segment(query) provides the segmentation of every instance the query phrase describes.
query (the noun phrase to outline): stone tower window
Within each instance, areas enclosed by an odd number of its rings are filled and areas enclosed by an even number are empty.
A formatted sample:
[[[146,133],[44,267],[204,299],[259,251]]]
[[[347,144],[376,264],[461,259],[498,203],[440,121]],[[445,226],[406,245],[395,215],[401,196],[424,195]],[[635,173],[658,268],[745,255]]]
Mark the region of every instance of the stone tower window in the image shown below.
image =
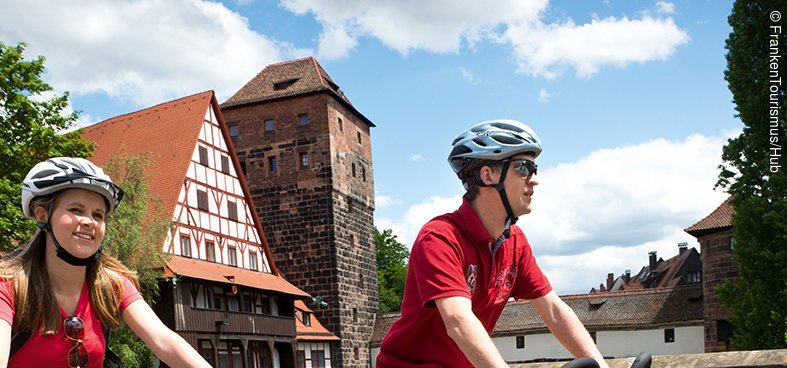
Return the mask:
[[[342,131],[343,131],[343,122],[342,118],[338,118],[338,122],[339,130]]]
[[[359,145],[362,144],[362,137],[361,132],[357,132],[357,141]]]
[[[356,177],[356,164],[354,163],[352,163],[352,176],[355,177]]]
[[[298,117],[300,126],[305,126],[309,124],[309,119],[308,114],[299,114]]]
[[[270,132],[274,130],[274,120],[272,119],[268,119],[264,120],[264,128],[265,132]]]

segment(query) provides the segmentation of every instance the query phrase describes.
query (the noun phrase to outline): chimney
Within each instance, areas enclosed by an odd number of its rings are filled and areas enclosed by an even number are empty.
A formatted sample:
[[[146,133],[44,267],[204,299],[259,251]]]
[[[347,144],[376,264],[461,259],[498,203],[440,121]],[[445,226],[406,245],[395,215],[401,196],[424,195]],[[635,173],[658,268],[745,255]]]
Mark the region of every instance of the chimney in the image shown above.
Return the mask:
[[[679,244],[678,242],[679,254],[680,255],[682,255],[687,249],[688,243],[686,242],[680,242]]]
[[[649,255],[649,262],[650,272],[652,273],[654,272],[656,268],[657,253],[656,251],[652,251],[648,253]]]
[[[630,269],[626,269],[625,272],[625,282],[628,283],[630,281],[631,277],[631,271]]]
[[[607,290],[612,291],[613,284],[614,282],[614,274],[612,273],[608,273],[607,280]]]
[[[603,283],[599,285],[599,288],[600,292],[605,292],[606,290],[604,285]]]

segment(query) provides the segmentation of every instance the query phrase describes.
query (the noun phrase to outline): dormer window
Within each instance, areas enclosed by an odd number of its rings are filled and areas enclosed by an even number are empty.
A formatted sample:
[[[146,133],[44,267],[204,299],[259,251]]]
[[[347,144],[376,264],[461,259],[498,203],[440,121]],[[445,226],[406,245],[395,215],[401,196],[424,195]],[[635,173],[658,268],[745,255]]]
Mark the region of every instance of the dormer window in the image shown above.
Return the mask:
[[[279,90],[283,90],[287,88],[299,80],[301,78],[294,78],[286,80],[285,80],[273,83],[273,88],[275,91]]]
[[[302,321],[304,326],[311,326],[311,320],[310,315],[312,314],[305,312],[303,312],[303,321]]]

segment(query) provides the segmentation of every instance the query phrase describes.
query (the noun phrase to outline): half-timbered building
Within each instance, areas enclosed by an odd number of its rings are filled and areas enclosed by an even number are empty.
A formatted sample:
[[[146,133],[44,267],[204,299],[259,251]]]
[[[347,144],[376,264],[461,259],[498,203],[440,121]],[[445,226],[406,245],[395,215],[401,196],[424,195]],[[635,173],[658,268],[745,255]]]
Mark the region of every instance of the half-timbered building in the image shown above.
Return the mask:
[[[92,161],[100,165],[106,164],[111,156],[122,151],[128,154],[146,154],[149,161],[149,187],[151,193],[159,197],[165,211],[173,216],[171,230],[162,245],[162,251],[171,255],[164,272],[160,298],[155,309],[164,322],[196,348],[209,362],[218,367],[295,367],[296,345],[295,301],[308,298],[308,294],[286,281],[274,265],[269,247],[213,92],[207,91],[113,118],[86,128],[83,135],[97,144]]]

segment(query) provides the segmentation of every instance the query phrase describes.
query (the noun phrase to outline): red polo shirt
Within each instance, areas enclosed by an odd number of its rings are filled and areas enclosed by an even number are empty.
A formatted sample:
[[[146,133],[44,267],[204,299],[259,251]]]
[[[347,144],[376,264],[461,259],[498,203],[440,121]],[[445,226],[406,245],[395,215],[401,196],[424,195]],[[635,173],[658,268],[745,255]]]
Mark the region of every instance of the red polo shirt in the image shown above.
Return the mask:
[[[400,367],[473,367],[449,335],[433,300],[439,298],[457,296],[471,298],[473,311],[490,335],[509,297],[520,299],[535,299],[545,295],[553,289],[536,262],[530,246],[522,231],[515,225],[510,226],[511,236],[492,255],[491,246],[495,243],[468,201],[464,200],[461,206],[457,211],[434,218],[423,227],[417,237],[410,255],[401,315],[394,323],[383,340],[376,364],[377,368]]]
[[[68,351],[75,346],[74,342],[66,336],[61,322],[56,335],[41,335],[35,332],[29,339],[11,358],[8,364],[8,368],[35,367],[68,367],[67,360]],[[104,353],[106,343],[100,320],[93,308],[90,300],[88,283],[85,282],[74,314],[82,319],[85,325],[85,337],[83,341],[89,355],[88,368],[99,368],[103,366]],[[13,302],[13,285],[9,282],[0,282],[0,318],[12,325],[15,309]],[[130,304],[143,298],[130,280],[124,277],[124,284],[119,313],[123,312]],[[65,320],[69,316],[60,308],[61,319]]]

